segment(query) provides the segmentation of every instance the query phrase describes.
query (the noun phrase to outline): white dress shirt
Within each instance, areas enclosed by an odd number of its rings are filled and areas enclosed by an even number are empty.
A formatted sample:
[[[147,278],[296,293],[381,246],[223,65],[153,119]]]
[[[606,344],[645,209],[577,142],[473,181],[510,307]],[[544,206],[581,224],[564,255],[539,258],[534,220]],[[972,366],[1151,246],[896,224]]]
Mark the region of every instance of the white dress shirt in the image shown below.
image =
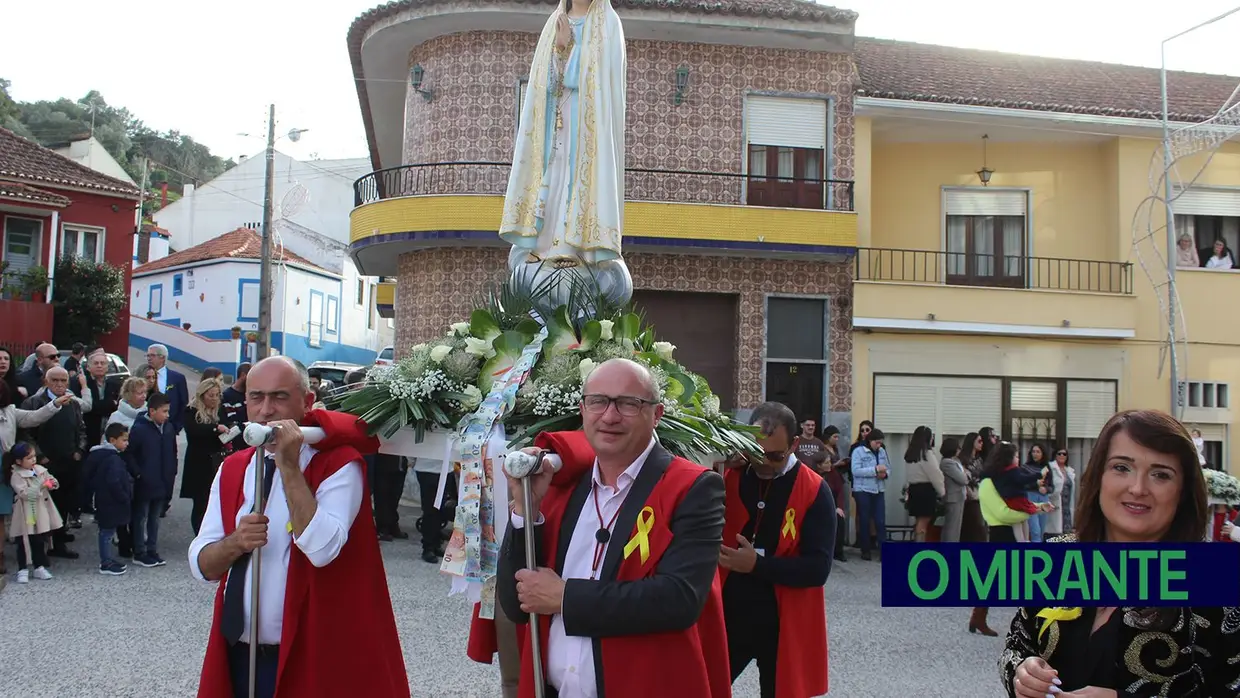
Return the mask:
[[[168,368],[165,366],[157,370],[157,388],[159,392],[167,394]]]
[[[268,540],[261,557],[259,644],[280,644],[285,593],[292,544],[296,545],[315,567],[323,567],[335,560],[347,541],[349,531],[360,509],[364,490],[361,464],[355,461],[347,464],[320,484],[315,495],[318,506],[316,513],[298,538],[289,532],[289,509],[282,482],[282,475],[277,469],[265,510],[268,520]],[[188,553],[189,567],[194,577],[207,582],[198,564],[199,555],[205,547],[225,538],[220,505],[220,481],[218,471],[211,488],[209,503],[198,535],[190,545]],[[253,458],[244,475],[244,498],[236,520],[251,512],[255,497]],[[242,581],[245,585],[243,609],[246,624],[239,641],[248,643],[251,611],[250,580],[254,567],[250,565]],[[300,454],[300,469],[304,472],[317,450],[304,444]]]
[[[592,470],[592,480],[600,511],[595,510],[594,497],[588,495],[578,518],[566,551],[562,579],[594,579],[593,567],[597,542],[595,535],[598,530],[607,526],[619,511],[656,442],[653,437],[645,450],[617,479],[615,487],[605,486],[601,479],[597,459]],[[594,663],[593,638],[567,635],[562,614],[552,615],[547,651],[547,680],[557,691],[561,698],[596,698],[598,693]],[[602,549],[598,573],[602,573],[602,561],[606,556],[610,543],[627,537],[628,531],[619,531],[613,525],[612,536]],[[513,528],[521,528],[525,521],[519,516],[512,514]],[[602,515],[602,523],[599,522],[599,511]]]

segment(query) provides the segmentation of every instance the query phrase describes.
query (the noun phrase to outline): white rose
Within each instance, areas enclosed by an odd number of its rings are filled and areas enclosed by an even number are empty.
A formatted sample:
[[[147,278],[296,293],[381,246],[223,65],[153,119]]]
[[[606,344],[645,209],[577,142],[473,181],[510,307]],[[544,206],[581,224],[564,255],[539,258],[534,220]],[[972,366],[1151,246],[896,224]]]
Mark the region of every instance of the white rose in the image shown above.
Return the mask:
[[[427,349],[427,343],[420,343],[415,345],[411,348],[411,352],[417,352]]]
[[[596,368],[596,364],[593,360],[586,358],[579,363],[579,369],[582,382],[584,383],[591,372]]]
[[[666,361],[671,361],[672,359],[673,353],[676,348],[675,345],[665,341],[661,341],[653,343],[653,351],[658,357]]]
[[[468,399],[465,401],[464,406],[468,409],[473,409],[482,403],[483,396],[479,388],[472,384],[465,387],[464,392]]]
[[[472,337],[465,337],[465,352],[488,359],[496,355],[493,348],[491,340],[485,340]]]
[[[451,352],[452,348],[447,345],[442,345],[434,347],[430,352],[430,359],[436,363],[442,362]]]
[[[613,339],[613,330],[614,322],[610,320],[600,320],[601,332],[600,339],[605,341]]]
[[[459,322],[451,325],[452,332],[461,337],[468,337],[470,330],[470,324],[466,322]]]

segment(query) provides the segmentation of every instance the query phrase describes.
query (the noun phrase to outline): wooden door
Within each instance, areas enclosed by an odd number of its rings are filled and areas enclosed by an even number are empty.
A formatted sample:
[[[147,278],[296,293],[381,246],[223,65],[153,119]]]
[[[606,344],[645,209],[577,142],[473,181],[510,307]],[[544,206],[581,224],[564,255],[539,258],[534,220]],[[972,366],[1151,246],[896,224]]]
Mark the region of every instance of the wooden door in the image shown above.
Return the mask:
[[[668,341],[676,346],[674,358],[689,370],[703,376],[720,400],[722,410],[729,411],[736,405],[736,353],[738,296],[730,294],[636,290],[633,295],[633,307],[655,330],[656,337],[661,341]]]

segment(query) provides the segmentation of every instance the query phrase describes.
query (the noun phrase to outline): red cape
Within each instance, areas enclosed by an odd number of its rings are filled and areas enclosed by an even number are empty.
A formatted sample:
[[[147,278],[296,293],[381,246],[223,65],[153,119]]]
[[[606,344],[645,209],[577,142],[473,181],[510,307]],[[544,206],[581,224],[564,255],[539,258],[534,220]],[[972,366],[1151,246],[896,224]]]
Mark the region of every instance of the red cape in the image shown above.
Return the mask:
[[[775,690],[776,698],[809,698],[826,694],[828,690],[828,656],[825,599],[823,587],[798,588],[774,585],[779,615],[779,622]],[[807,466],[798,462],[799,471],[785,511],[781,513],[781,521],[791,513],[793,526],[782,531],[775,557],[797,556],[804,516],[819,494],[823,478]],[[725,474],[726,498],[725,544],[732,547],[749,519],[749,513],[739,495],[741,469],[732,469]],[[720,573],[725,584],[728,571],[720,567]]]
[[[304,424],[322,426],[329,437],[315,446],[319,450],[303,473],[312,492],[328,477],[352,461],[362,463],[364,488],[362,503],[345,545],[334,562],[317,569],[296,546],[291,547],[275,698],[331,698],[348,695],[382,698],[409,698],[410,691],[373,519],[364,461],[354,444],[365,447],[375,441],[365,435],[365,425],[347,415],[318,411],[308,414]],[[226,575],[217,590],[213,621],[200,681],[198,698],[244,698],[233,696],[227,653],[227,642],[220,629]],[[220,471],[220,508],[226,535],[233,532],[238,511],[244,496],[244,475],[254,449],[246,449],[227,458]]]

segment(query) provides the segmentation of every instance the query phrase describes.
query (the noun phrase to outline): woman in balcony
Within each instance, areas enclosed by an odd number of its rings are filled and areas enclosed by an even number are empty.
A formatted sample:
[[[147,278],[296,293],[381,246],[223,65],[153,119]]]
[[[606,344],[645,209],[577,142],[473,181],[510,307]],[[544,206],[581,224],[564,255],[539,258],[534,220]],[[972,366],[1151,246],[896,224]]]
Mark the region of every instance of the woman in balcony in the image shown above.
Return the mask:
[[[1187,234],[1182,234],[1179,239],[1176,253],[1177,257],[1177,267],[1182,268],[1198,268],[1202,266],[1200,262],[1198,252],[1194,245],[1192,237]]]
[[[1205,263],[1205,268],[1215,270],[1230,270],[1236,267],[1236,258],[1234,254],[1222,239],[1214,241],[1213,250],[1213,254]]]

